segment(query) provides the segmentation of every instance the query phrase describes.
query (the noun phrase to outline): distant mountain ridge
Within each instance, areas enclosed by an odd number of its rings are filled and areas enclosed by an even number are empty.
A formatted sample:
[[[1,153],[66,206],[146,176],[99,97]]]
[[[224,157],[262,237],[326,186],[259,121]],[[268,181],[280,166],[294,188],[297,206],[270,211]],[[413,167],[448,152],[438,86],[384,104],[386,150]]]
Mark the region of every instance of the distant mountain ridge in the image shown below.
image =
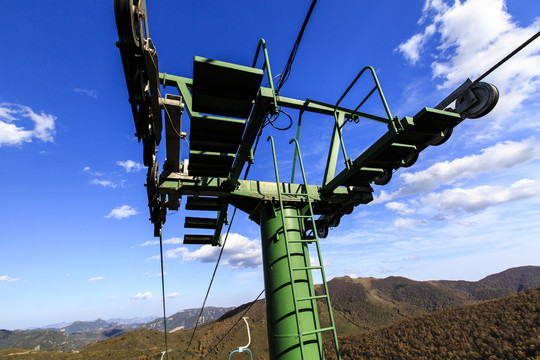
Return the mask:
[[[63,323],[52,325],[48,328],[44,329],[18,330],[13,331],[0,329],[0,349],[14,348],[43,350],[50,351],[73,351],[93,342],[119,336],[137,329],[151,329],[163,331],[163,319],[152,317],[142,319],[112,319],[107,321],[99,318],[94,321],[76,321],[72,323]],[[168,331],[183,329],[189,329],[195,326],[200,309],[186,309],[178,312],[167,318]],[[208,307],[204,309],[200,320],[200,324],[215,320],[233,308]],[[149,320],[146,324],[137,320]]]
[[[536,266],[521,266],[523,267],[511,268],[502,272],[488,276],[480,280],[479,282],[495,288],[506,289],[513,289],[516,293],[530,288],[539,286],[540,280],[540,267]]]
[[[332,279],[328,284],[334,313],[342,316],[344,321],[338,328],[338,333],[349,333],[374,329],[379,327],[386,326],[413,316],[426,314],[445,309],[503,297],[514,294],[519,290],[540,286],[540,266],[525,266],[509,269],[477,281],[452,281],[448,280],[428,281],[417,281],[402,277],[393,276],[382,279],[341,277]],[[318,288],[319,294],[322,289]]]
[[[194,327],[200,312],[200,308],[195,308],[191,309],[186,309],[178,312],[167,318],[167,329],[169,333],[183,329],[190,329]],[[224,314],[235,308],[231,307],[226,308],[220,307],[210,307],[205,307],[201,315],[199,322],[201,324],[214,320],[220,317]],[[156,330],[160,331],[164,331],[163,321],[162,317],[150,322],[139,327],[139,328]]]
[[[404,277],[392,276],[384,279],[339,277],[329,280],[328,284],[338,335],[343,336],[379,329],[419,316],[436,313],[441,310],[474,304],[482,301],[501,298],[514,294],[519,290],[540,286],[540,266],[526,266],[511,269],[488,276],[478,281],[416,281]],[[159,332],[153,331],[162,329],[161,318],[139,327],[148,330],[128,331],[136,327],[103,329],[108,323],[100,319],[93,322],[73,322],[73,330],[91,328],[90,323],[102,330],[67,334],[68,331],[48,331],[46,335],[40,337],[38,333],[0,331],[0,349],[17,347],[22,349],[71,350],[99,340],[108,339],[85,347],[80,351],[96,352],[98,358],[106,357],[104,353],[116,358],[120,349],[127,349],[135,346],[139,349],[151,349],[146,347],[159,341]],[[205,355],[214,345],[216,340],[223,336],[249,304],[245,304],[235,308],[206,308],[202,317],[205,322],[193,340],[199,344],[197,354],[193,353],[193,359],[198,358],[198,354]],[[264,300],[259,300],[251,309],[249,313],[253,350],[262,355],[268,354]],[[167,321],[172,343],[177,342],[179,348],[185,348],[192,332],[183,330],[195,322],[200,309],[186,309],[170,316]],[[219,355],[228,354],[225,350],[246,343],[245,328],[240,326],[230,333],[217,350]],[[323,310],[326,306],[318,305],[322,326],[328,321],[328,317]],[[321,289],[318,285],[315,290],[320,293]]]
[[[128,319],[122,318],[114,318],[105,320],[99,319],[92,321],[84,321],[64,322],[26,329],[27,330],[56,330],[69,329],[70,333],[81,331],[85,326],[91,329],[86,331],[92,331],[99,330],[100,328],[123,327],[128,327],[145,324],[149,323],[159,318],[159,316],[150,316],[142,318],[138,317]]]

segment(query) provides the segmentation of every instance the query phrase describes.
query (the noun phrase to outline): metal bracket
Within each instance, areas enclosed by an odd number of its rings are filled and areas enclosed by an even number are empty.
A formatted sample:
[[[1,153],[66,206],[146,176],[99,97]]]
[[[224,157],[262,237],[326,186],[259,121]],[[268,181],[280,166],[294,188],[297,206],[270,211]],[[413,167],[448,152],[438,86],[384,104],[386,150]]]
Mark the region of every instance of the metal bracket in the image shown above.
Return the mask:
[[[163,167],[166,172],[180,172],[180,142],[182,138],[181,127],[181,118],[184,108],[181,96],[166,93],[165,98],[159,98],[159,105],[164,109],[165,113],[166,149],[166,159]]]

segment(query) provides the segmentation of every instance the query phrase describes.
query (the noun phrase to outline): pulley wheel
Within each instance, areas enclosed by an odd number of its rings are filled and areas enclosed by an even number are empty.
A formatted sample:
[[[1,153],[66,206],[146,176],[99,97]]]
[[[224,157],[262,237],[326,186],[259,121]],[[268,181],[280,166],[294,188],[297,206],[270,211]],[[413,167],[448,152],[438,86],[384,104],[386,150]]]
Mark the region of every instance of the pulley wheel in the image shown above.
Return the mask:
[[[384,185],[388,184],[392,177],[392,171],[389,169],[384,169],[382,173],[374,178],[373,179],[373,183],[377,185]]]
[[[339,226],[340,222],[340,217],[338,216],[334,216],[329,223],[328,227],[333,228]]]
[[[427,145],[438,146],[444,144],[449,138],[453,132],[453,127],[449,127],[449,128],[444,129],[441,133],[433,137],[427,144]]]
[[[498,101],[499,96],[499,92],[497,88],[493,85],[488,83],[482,82],[478,82],[471,85],[470,89],[473,93],[477,99],[476,103],[460,113],[461,117],[472,118],[479,118],[487,114],[494,108]],[[464,100],[464,98],[460,96],[456,101],[456,109]]]
[[[415,152],[415,153],[409,156],[408,158],[404,159],[404,163],[402,166],[402,167],[407,168],[411,166],[417,161],[419,156],[419,152]]]
[[[329,230],[327,226],[322,226],[322,225],[317,227],[317,236],[320,238],[326,238],[328,235]]]
[[[149,167],[147,177],[147,187],[149,190],[152,189],[157,189],[159,186],[159,165],[158,161],[153,161],[152,165],[150,166]]]
[[[352,213],[354,209],[354,206],[350,205],[348,206],[346,206],[343,210],[343,214],[348,215]]]
[[[141,43],[142,25],[138,13],[140,0],[115,0],[114,2],[116,23],[121,42],[137,47],[139,47]]]
[[[155,159],[156,149],[156,144],[154,140],[152,139],[147,139],[143,138],[142,143],[143,141],[143,159],[144,165],[149,167],[153,165]]]
[[[134,65],[133,72],[131,78],[132,79],[131,86],[132,93],[131,94],[136,103],[139,104],[146,102],[149,96],[149,80],[146,72],[144,67],[146,66],[145,61],[137,61]]]

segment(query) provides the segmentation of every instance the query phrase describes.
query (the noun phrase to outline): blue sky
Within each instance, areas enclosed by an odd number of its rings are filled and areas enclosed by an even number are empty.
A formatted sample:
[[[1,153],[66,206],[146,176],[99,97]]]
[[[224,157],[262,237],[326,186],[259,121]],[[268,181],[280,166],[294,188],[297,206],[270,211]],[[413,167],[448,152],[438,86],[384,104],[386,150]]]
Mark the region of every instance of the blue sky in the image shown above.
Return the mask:
[[[5,35],[0,56],[0,157],[3,163],[0,246],[0,328],[24,328],[64,321],[157,315],[161,313],[159,252],[148,217],[142,149],[136,139],[119,52],[112,1],[72,2],[60,1],[20,1],[6,3],[0,28]],[[426,149],[413,167],[399,170],[387,186],[374,186],[375,202],[355,209],[321,242],[328,278],[341,275],[382,277],[398,275],[418,280],[441,279],[475,280],[514,266],[539,265],[540,236],[540,121],[540,39],[484,80],[497,85],[502,96],[496,109],[485,118],[463,121],[446,144]],[[540,2],[533,0],[469,0],[460,2],[429,0],[424,2],[372,1],[319,1],[309,23],[289,79],[281,91],[283,96],[334,103],[364,65],[375,67],[393,115],[414,116],[423,106],[434,106],[469,76],[473,80],[540,29]],[[158,51],[160,71],[191,78],[194,55],[249,65],[259,38],[267,39],[273,73],[278,75],[285,63],[311,1],[231,2],[147,1],[150,35]],[[168,313],[201,305],[217,256],[217,248],[182,246],[184,210],[169,215],[163,231]],[[263,288],[259,228],[238,211],[209,300],[208,305],[234,306],[254,299]],[[333,119],[305,114],[301,144],[310,184],[321,183]],[[363,121],[349,128],[345,137],[348,155],[356,157],[385,131],[384,126]],[[293,150],[287,143],[296,130],[281,132],[267,127],[264,134],[277,136],[280,173],[289,175]],[[273,180],[268,143],[261,142],[249,179]],[[382,111],[375,102],[366,106],[375,113]],[[183,130],[188,131],[189,119],[183,116]],[[164,149],[158,154],[162,164]]]

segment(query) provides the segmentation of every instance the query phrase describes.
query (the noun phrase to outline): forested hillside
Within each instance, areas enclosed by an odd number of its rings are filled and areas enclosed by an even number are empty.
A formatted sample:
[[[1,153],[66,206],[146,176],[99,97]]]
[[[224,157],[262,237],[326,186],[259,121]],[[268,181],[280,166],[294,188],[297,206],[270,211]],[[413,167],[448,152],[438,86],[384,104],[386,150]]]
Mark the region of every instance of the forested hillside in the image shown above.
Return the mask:
[[[535,359],[540,357],[540,288],[535,288],[501,299],[441,311],[433,314],[412,318],[384,328],[368,332],[340,337],[340,347],[343,359],[508,359]]]

